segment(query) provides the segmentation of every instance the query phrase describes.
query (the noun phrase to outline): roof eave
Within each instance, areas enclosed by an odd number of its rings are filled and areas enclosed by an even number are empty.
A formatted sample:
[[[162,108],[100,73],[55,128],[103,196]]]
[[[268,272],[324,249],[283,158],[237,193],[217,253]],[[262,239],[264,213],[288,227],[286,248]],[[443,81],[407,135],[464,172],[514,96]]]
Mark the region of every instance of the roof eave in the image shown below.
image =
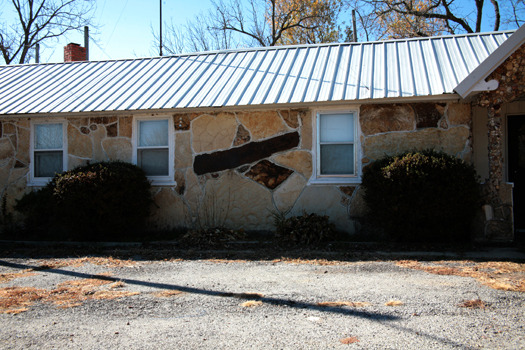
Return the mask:
[[[504,42],[462,81],[453,90],[464,99],[475,93],[483,91],[491,91],[497,89],[500,83],[495,80],[486,81],[486,78],[521,46],[525,43],[525,25],[523,25]]]

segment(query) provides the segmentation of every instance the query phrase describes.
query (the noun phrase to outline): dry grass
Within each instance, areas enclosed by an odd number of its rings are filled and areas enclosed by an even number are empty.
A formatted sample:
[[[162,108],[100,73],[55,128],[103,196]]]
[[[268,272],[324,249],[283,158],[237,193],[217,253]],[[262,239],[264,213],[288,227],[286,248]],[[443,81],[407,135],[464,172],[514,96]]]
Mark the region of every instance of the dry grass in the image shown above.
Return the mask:
[[[260,306],[262,305],[262,301],[250,300],[251,301],[247,301],[241,304],[242,307],[255,307]]]
[[[246,263],[247,261],[248,260],[238,259],[208,259],[205,261],[208,261],[214,263],[226,264],[233,263]]]
[[[302,264],[316,265],[323,266],[350,265],[355,263],[348,262],[336,260],[318,259],[309,259],[295,258],[291,258],[281,257],[283,258],[271,260],[273,261],[270,262],[277,263]]]
[[[525,264],[509,262],[497,262],[499,261],[487,262],[459,261],[437,261],[424,263],[414,260],[404,260],[396,262],[396,265],[408,268],[425,271],[429,273],[441,275],[451,275],[474,278],[483,284],[491,288],[500,290],[521,292],[525,292]]]
[[[52,259],[42,260],[39,262],[40,266],[39,266],[38,270],[49,269],[55,269],[65,267],[77,267],[89,263],[94,265],[112,267],[121,267],[132,266],[136,264],[136,262],[132,260],[126,260],[116,259],[112,257],[81,257],[83,258],[69,259]]]
[[[184,292],[177,290],[165,290],[167,291],[163,291],[152,294],[157,297],[166,298],[176,296],[183,294],[184,294]]]
[[[399,306],[403,305],[403,302],[402,302],[398,300],[391,300],[385,303],[386,306]]]
[[[41,300],[49,294],[46,290],[33,288],[34,287],[8,287],[0,289],[0,313],[15,314],[22,312],[27,311],[29,307],[36,301]]]
[[[350,344],[354,343],[359,342],[359,339],[357,337],[353,336],[345,338],[339,340],[343,344]]]
[[[35,301],[39,301],[52,304],[60,308],[69,308],[79,306],[88,300],[110,300],[140,294],[136,292],[122,291],[114,289],[125,287],[124,283],[120,281],[115,282],[107,279],[108,275],[97,275],[102,278],[92,278],[66,281],[58,284],[56,288],[52,290],[40,289],[25,287],[12,287],[0,289],[0,313],[7,313],[14,314],[28,310]]]
[[[12,280],[23,277],[27,277],[32,276],[37,274],[30,269],[26,269],[15,273],[6,273],[0,274],[0,284],[2,283],[6,283]]]
[[[371,304],[367,302],[359,302],[341,301],[338,301],[334,302],[321,302],[317,303],[318,306],[325,307],[341,307],[345,306],[352,307],[363,307],[370,306]]]
[[[487,306],[487,304],[481,300],[479,299],[476,299],[472,300],[465,300],[457,306],[467,308],[481,309],[485,309]]]

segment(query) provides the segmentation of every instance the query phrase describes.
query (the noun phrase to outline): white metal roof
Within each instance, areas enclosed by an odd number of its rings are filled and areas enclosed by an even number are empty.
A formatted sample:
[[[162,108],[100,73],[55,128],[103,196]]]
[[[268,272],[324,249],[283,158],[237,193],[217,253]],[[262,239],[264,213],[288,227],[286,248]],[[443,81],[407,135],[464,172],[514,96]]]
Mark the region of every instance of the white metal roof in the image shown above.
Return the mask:
[[[454,88],[462,81],[508,38],[512,31],[501,32],[372,42],[271,47],[189,54],[164,57],[124,60],[0,66],[0,115],[66,113],[76,112],[154,110],[193,108],[260,106],[281,104],[285,105],[337,101],[355,101],[454,94]]]
[[[457,93],[464,98],[475,92],[485,90],[495,90],[500,83],[494,80],[487,82],[486,78],[520,47],[525,43],[525,25],[522,25],[517,31],[512,34],[510,38],[501,45],[469,75],[462,81],[458,85],[454,90]]]

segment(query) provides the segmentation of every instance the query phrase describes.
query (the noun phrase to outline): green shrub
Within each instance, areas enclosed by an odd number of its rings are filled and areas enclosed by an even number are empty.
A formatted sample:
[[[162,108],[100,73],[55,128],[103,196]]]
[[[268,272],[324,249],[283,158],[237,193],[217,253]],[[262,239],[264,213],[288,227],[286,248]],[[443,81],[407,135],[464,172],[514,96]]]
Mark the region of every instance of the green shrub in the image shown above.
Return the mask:
[[[368,220],[383,229],[396,240],[425,241],[447,240],[462,241],[469,239],[470,226],[480,203],[480,188],[475,170],[472,166],[457,158],[441,152],[427,150],[420,152],[411,152],[378,160],[366,168],[363,175],[362,184],[365,190],[364,199],[369,209]]]
[[[142,229],[149,214],[152,201],[149,182],[143,170],[132,164],[120,162],[102,162],[81,167],[56,175],[47,186],[37,192],[29,193],[18,202],[16,209],[25,214],[27,219],[27,225],[33,228],[40,227],[62,233],[68,239],[79,240],[119,240]]]
[[[337,234],[334,224],[329,222],[329,217],[318,215],[314,213],[310,214],[305,213],[301,216],[294,216],[286,218],[284,214],[274,214],[274,222],[276,227],[275,236],[277,240],[285,244],[298,245],[304,245],[315,246],[323,242],[336,238]]]

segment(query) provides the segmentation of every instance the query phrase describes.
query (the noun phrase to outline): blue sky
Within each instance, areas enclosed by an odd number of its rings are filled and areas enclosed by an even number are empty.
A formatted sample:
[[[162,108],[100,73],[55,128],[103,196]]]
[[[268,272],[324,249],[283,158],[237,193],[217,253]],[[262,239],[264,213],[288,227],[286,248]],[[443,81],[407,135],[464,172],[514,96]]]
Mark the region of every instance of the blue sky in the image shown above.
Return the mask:
[[[157,56],[159,48],[153,47],[152,26],[157,32],[159,25],[159,0],[96,0],[96,11],[94,15],[95,21],[100,26],[96,29],[91,27],[90,60],[102,60]],[[164,24],[172,20],[175,25],[182,25],[201,11],[206,11],[211,8],[211,0],[162,0]],[[83,45],[84,39],[83,33],[70,33],[57,40],[51,39],[41,47],[40,62],[63,62],[63,47],[69,43],[74,42]],[[0,0],[3,7],[0,18],[3,22],[8,20],[7,16],[15,15],[7,9],[12,6],[8,0]],[[468,12],[473,0],[457,0],[458,3],[464,3],[464,9]],[[490,1],[485,1],[485,14],[492,12]],[[490,18],[482,30],[491,31],[492,21]],[[502,4],[511,0],[502,0]],[[501,29],[506,29],[503,25]]]
[[[99,28],[90,28],[90,36],[96,41],[90,40],[90,59],[96,60],[121,59],[125,58],[148,57],[158,55],[158,48],[153,48],[152,26],[158,33],[159,21],[159,0],[96,0],[95,23],[99,24]],[[210,0],[162,0],[164,22],[169,22],[172,17],[174,24],[185,24],[187,18],[192,18],[201,11],[208,9],[211,5]],[[50,39],[40,50],[40,62],[63,62],[63,47],[72,42],[84,45],[84,34],[79,32],[72,32],[56,40]],[[0,17],[2,22],[15,15],[11,10],[12,6],[9,1],[0,1],[2,7]]]
[[[96,42],[90,42],[90,59],[97,60],[130,58],[154,56],[158,55],[158,49],[152,46],[153,37],[152,32],[152,26],[158,33],[159,23],[159,0],[97,0],[97,7],[94,21],[99,23],[100,27],[91,33]],[[162,0],[163,17],[164,23],[172,19],[175,24],[186,24],[186,18],[191,18],[202,10],[209,8],[211,4],[209,0]],[[43,60],[50,62],[59,62],[63,60],[63,46],[70,42],[74,42],[83,45],[84,39],[83,33],[72,33],[56,42],[50,42],[54,47],[45,51],[41,56]]]

